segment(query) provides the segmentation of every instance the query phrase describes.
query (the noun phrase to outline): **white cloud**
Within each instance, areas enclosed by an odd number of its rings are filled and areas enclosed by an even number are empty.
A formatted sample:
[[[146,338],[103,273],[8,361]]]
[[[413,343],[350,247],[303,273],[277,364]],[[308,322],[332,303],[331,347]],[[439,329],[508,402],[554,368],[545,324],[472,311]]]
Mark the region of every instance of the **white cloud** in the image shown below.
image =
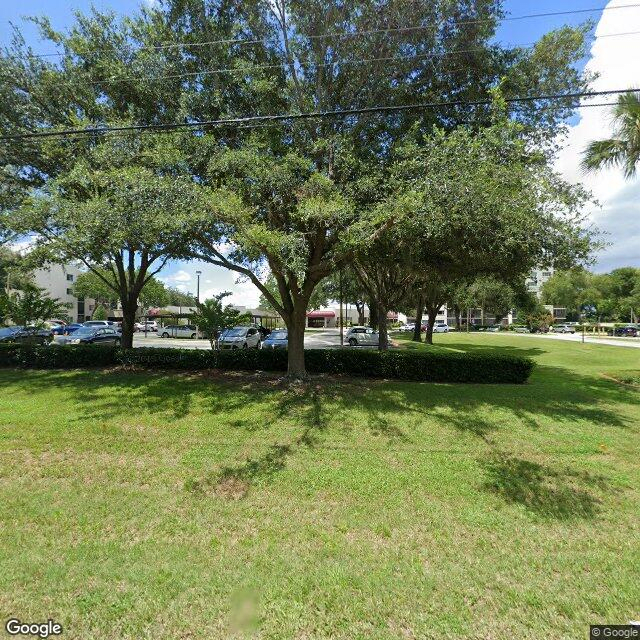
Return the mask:
[[[9,244],[9,249],[21,255],[25,255],[31,251],[35,244],[38,239],[34,236],[30,236],[32,237],[27,237]]]
[[[166,284],[171,285],[175,285],[176,283],[186,283],[192,281],[192,275],[188,272],[181,269],[174,273],[160,278],[159,279]],[[184,284],[182,285],[184,288]]]
[[[573,182],[583,182],[591,190],[602,207],[591,212],[592,221],[602,230],[608,233],[608,241],[612,245],[599,255],[597,268],[602,271],[626,265],[640,266],[640,216],[638,209],[640,190],[640,179],[626,182],[620,170],[610,169],[586,176],[579,170],[582,153],[589,142],[612,135],[611,107],[592,107],[581,109],[579,123],[570,129],[566,144],[558,157],[557,167],[565,177]],[[586,71],[598,73],[600,77],[593,83],[593,91],[631,88],[640,86],[640,37],[630,35],[620,37],[596,39],[591,50],[591,58],[586,67]],[[604,11],[596,30],[596,36],[640,30],[640,6],[617,11]],[[584,100],[584,104],[616,101],[615,97],[601,97]],[[608,7],[628,5],[628,0],[610,0]]]
[[[197,285],[195,271],[199,269],[202,273],[200,280],[200,299],[202,300],[224,291],[230,291],[232,295],[225,299],[227,303],[254,308],[258,306],[260,292],[251,282],[245,281],[238,282],[238,274],[223,268],[205,263],[194,261],[192,262],[176,262],[168,264],[160,280],[166,284],[195,294]]]

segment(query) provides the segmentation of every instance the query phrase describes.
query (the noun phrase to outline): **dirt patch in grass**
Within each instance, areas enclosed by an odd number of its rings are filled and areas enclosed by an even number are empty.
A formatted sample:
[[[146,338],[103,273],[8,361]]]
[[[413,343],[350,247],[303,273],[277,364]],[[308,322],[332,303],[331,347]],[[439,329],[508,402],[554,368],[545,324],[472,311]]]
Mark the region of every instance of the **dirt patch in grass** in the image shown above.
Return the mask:
[[[228,476],[220,479],[214,488],[214,492],[217,496],[232,500],[238,500],[243,498],[247,495],[249,488],[249,482],[233,476]]]
[[[621,372],[605,373],[601,374],[604,378],[625,386],[633,388],[640,389],[640,371],[625,371]]]

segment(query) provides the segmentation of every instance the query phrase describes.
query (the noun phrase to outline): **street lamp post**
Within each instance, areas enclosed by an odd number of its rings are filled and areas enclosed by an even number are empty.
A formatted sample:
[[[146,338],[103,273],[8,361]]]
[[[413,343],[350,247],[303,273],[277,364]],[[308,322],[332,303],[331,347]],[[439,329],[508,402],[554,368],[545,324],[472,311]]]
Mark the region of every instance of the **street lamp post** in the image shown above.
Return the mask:
[[[339,290],[340,302],[339,306],[340,320],[339,328],[340,326],[340,346],[343,347],[344,345],[343,317],[343,272],[340,268],[339,275]]]
[[[201,304],[200,303],[200,277],[202,272],[199,270],[196,271],[197,279],[196,301],[197,305]],[[196,338],[198,338],[199,329],[197,325],[196,326]]]

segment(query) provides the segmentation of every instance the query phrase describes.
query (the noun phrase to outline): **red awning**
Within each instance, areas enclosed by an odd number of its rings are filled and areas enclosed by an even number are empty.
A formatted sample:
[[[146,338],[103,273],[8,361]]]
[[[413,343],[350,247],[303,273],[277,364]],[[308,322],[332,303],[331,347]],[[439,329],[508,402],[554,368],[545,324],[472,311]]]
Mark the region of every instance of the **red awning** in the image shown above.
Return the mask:
[[[327,311],[316,311],[308,312],[306,315],[307,318],[334,318],[336,315],[334,311],[329,310]]]

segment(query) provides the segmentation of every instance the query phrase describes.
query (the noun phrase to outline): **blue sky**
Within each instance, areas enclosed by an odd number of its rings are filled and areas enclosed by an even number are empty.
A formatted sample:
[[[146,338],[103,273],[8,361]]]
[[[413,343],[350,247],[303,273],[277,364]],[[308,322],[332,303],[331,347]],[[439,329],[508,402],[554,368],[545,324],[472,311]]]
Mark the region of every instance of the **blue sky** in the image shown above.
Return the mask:
[[[625,265],[640,266],[640,217],[637,206],[640,201],[640,180],[625,183],[615,171],[609,171],[587,180],[600,204],[590,212],[593,222],[608,235],[609,247],[599,255],[596,269],[602,271]],[[93,6],[100,10],[110,10],[123,15],[132,13],[142,5],[152,4],[154,0],[22,0],[18,2],[3,0],[0,4],[0,43],[7,43],[11,33],[10,22],[20,25],[29,43],[40,53],[52,52],[50,45],[40,43],[33,25],[23,23],[22,17],[32,15],[47,15],[55,28],[63,29],[72,23],[74,10],[87,11]],[[505,43],[524,44],[533,42],[548,31],[566,24],[577,25],[590,18],[597,25],[597,35],[635,31],[640,31],[640,9],[622,9],[522,20],[504,21],[497,36]],[[640,35],[602,39],[594,44],[590,57],[584,61],[590,69],[601,73],[595,89],[612,89],[640,86]],[[253,285],[236,281],[236,276],[222,269],[192,262],[169,264],[161,275],[168,283],[193,292],[195,288],[195,271],[202,268],[201,291],[205,295],[222,290],[233,291],[233,303],[254,306],[259,295]],[[609,134],[609,126],[606,108],[583,109],[572,122],[557,167],[567,178],[575,181],[584,180],[578,169],[581,150],[588,141]],[[539,13],[577,10],[605,6],[611,7],[634,4],[634,0],[550,0],[506,0],[505,7],[511,16]]]
[[[63,28],[71,24],[74,10],[87,11],[93,6],[100,10],[112,10],[119,14],[125,15],[133,12],[143,4],[152,4],[152,0],[87,0],[22,0],[16,3],[5,0],[0,5],[0,40],[5,43],[10,32],[9,21],[19,23],[22,16],[37,15],[43,14],[49,16],[55,27]],[[572,16],[566,16],[543,18],[532,20],[505,22],[500,30],[500,37],[505,41],[522,43],[532,41],[551,29],[564,24],[578,24],[588,17],[599,19],[600,12]],[[527,14],[576,10],[584,8],[591,8],[605,5],[602,1],[590,0],[538,0],[534,3],[529,0],[507,0],[505,7],[512,16]],[[29,28],[28,35],[35,38],[35,30]],[[47,52],[45,47],[41,52]]]

